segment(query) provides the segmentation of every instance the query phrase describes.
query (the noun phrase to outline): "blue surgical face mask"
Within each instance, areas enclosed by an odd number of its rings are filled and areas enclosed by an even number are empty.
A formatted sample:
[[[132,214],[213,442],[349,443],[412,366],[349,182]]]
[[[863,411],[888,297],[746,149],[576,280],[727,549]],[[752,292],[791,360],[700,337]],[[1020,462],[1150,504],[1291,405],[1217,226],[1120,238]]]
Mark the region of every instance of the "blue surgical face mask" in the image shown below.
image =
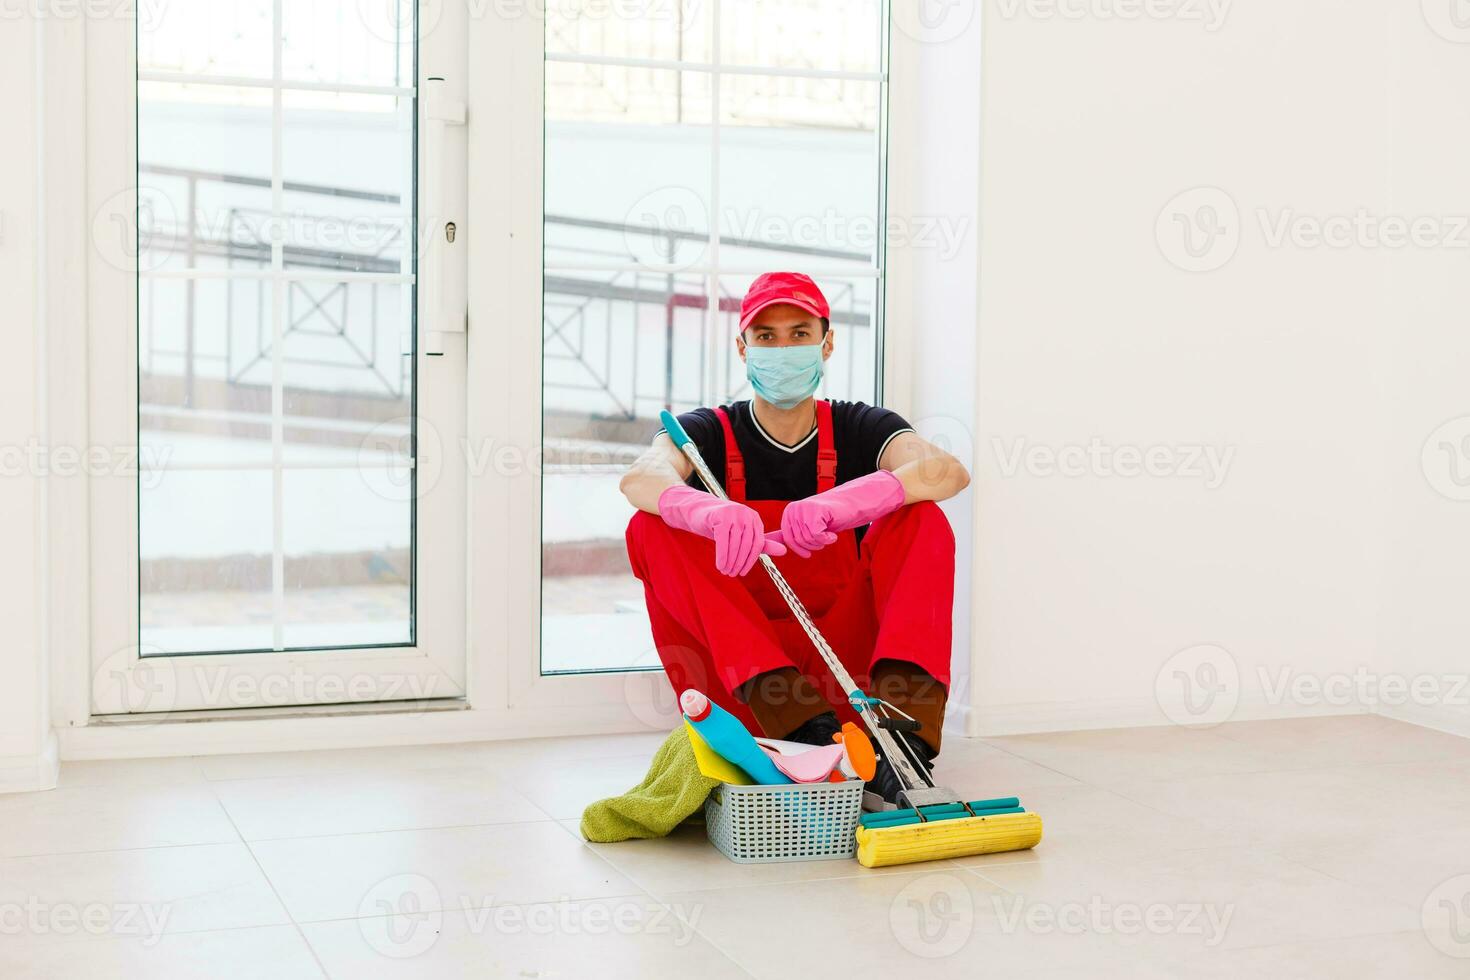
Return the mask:
[[[775,347],[747,346],[745,351],[748,378],[755,392],[766,401],[781,409],[791,409],[816,392],[822,377],[824,343]]]

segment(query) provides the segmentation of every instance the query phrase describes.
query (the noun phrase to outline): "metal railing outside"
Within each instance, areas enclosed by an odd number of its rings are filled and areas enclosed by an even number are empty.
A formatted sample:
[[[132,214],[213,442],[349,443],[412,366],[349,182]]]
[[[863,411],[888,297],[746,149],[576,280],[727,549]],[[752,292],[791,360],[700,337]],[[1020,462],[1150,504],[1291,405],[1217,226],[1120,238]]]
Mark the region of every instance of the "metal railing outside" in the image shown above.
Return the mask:
[[[565,215],[545,216],[549,271],[543,280],[544,402],[548,414],[627,423],[654,418],[660,408],[713,403],[741,393],[745,383],[732,352],[724,352],[717,372],[706,371],[712,339],[731,335],[740,301],[721,284],[719,310],[709,319],[707,282],[702,274],[641,270],[636,255],[676,256],[681,244],[704,242],[708,234],[692,230],[651,228]],[[396,316],[383,291],[407,292],[397,283],[355,278],[360,273],[405,274],[406,234],[398,194],[287,181],[293,202],[320,205],[286,216],[289,227],[307,234],[286,235],[283,257],[286,270],[343,271],[343,281],[291,282],[284,358],[299,388],[333,393],[329,409],[335,417],[380,418],[382,402],[403,399],[409,379],[407,360],[398,356],[406,316]],[[200,202],[229,200],[230,189],[270,190],[268,178],[143,164],[139,174],[168,203],[144,230],[143,248],[155,256],[150,264],[223,269],[223,309],[204,311],[192,280],[186,280],[183,314],[162,302],[145,302],[140,332],[140,364],[145,375],[182,382],[187,402],[202,375],[227,386],[260,388],[268,383],[257,375],[272,359],[268,284],[247,274],[270,267],[273,227],[269,209],[234,202],[209,211]],[[852,263],[855,272],[866,267],[871,257],[861,252],[725,236],[721,245],[748,261],[758,255],[774,268],[801,268],[804,263]],[[844,344],[845,370],[851,377],[874,323],[870,303],[855,284],[860,278],[829,284],[833,323],[856,334]],[[200,324],[207,318],[224,333],[222,344],[200,345]],[[309,231],[329,227],[348,242],[324,248]],[[288,345],[299,338],[312,338],[316,356],[296,355]],[[617,271],[556,271],[625,261],[629,268]],[[160,331],[160,317],[181,318],[180,330]],[[182,338],[175,347],[162,338],[166,332]]]

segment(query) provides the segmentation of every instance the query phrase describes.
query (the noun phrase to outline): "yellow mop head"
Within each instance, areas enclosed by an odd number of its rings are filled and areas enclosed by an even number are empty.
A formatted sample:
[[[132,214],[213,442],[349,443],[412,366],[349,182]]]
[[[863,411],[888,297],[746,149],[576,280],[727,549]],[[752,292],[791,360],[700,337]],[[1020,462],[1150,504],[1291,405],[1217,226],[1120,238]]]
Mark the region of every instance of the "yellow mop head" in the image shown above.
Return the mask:
[[[877,867],[982,854],[1028,849],[1037,845],[1042,837],[1042,821],[1035,813],[1019,812],[885,826],[859,827],[856,832],[858,862],[865,867]]]

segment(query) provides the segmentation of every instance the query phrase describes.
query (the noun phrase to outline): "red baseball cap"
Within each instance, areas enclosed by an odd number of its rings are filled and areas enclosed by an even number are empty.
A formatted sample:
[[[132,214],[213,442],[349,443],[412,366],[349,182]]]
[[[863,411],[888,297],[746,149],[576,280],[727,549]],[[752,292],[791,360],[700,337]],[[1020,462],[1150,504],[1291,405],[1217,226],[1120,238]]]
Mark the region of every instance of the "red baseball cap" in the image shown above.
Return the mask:
[[[784,303],[797,306],[818,317],[827,318],[831,315],[828,301],[812,279],[804,274],[789,272],[772,272],[762,274],[755,279],[742,300],[739,328],[743,332],[759,312],[772,305]]]

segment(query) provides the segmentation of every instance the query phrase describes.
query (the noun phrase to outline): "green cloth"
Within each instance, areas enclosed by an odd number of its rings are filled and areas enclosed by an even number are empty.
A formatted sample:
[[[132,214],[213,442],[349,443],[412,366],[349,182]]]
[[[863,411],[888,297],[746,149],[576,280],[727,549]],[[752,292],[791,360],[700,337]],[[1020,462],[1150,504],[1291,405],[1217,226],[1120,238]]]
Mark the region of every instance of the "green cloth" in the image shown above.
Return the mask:
[[[640,783],[622,795],[598,801],[588,806],[583,813],[580,830],[586,839],[595,842],[610,842],[666,836],[682,821],[700,809],[709,792],[719,781],[706,776],[699,770],[686,727],[680,724],[656,751],[648,773]]]

